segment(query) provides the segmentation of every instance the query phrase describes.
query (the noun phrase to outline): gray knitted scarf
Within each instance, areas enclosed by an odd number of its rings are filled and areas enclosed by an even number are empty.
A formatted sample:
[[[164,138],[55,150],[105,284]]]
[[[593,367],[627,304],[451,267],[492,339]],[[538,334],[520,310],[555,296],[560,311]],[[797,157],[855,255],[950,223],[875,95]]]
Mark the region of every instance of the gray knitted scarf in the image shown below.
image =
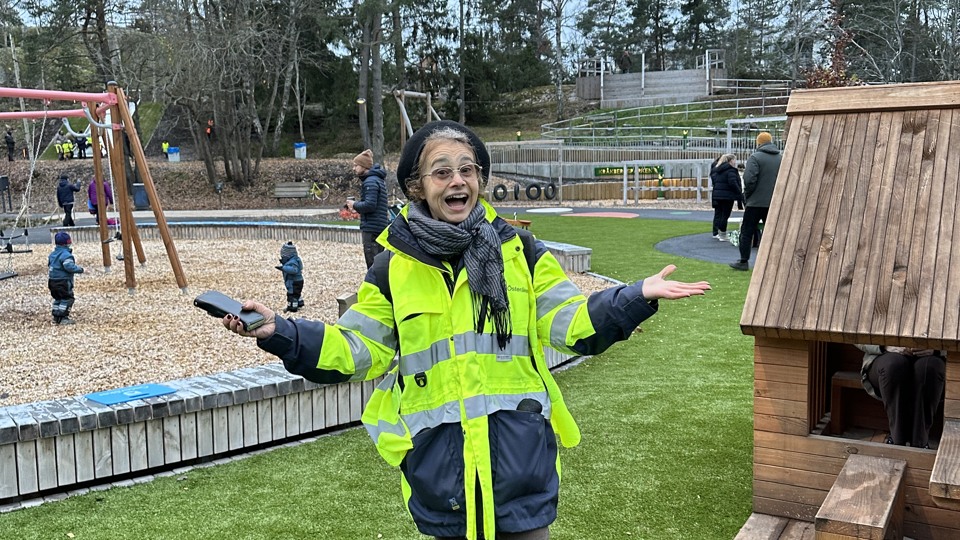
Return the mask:
[[[482,334],[487,317],[493,322],[499,347],[502,351],[513,337],[504,274],[504,267],[500,240],[493,226],[487,222],[483,205],[478,203],[465,220],[455,225],[432,218],[424,207],[425,203],[410,205],[407,218],[410,228],[421,249],[434,256],[443,257],[462,255],[467,272],[474,310],[475,331]]]

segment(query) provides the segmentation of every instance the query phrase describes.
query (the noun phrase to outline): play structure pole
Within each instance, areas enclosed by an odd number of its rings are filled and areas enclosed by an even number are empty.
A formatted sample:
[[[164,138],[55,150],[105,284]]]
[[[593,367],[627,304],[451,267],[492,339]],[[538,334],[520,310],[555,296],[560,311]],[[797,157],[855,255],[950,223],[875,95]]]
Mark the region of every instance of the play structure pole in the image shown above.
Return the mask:
[[[132,195],[127,189],[126,176],[126,162],[123,137],[124,129],[120,120],[119,109],[120,103],[112,106],[113,144],[116,160],[111,162],[116,164],[120,169],[112,168],[114,178],[118,178],[123,185],[124,197],[124,207],[129,228],[121,228],[121,236],[125,239],[129,236],[141,267],[146,264],[146,258],[133,213],[133,208],[131,203]],[[116,83],[110,82],[108,88],[117,88]],[[125,254],[125,259],[130,255],[128,250]]]
[[[98,203],[97,208],[97,218],[99,225],[102,257],[105,273],[110,273],[112,262],[108,239],[108,225],[106,217],[106,198],[103,180],[104,177],[99,136],[99,128],[90,123],[91,136],[94,162],[94,180]],[[94,112],[94,116],[99,122],[99,117]]]
[[[115,200],[120,216],[123,260],[124,264],[125,282],[129,294],[134,294],[136,287],[136,279],[133,261],[132,230],[136,227],[130,207],[127,188],[125,170],[122,160],[123,151],[122,132],[115,129],[112,134],[112,145],[108,153],[116,187]],[[119,118],[118,107],[113,104],[111,114],[113,119]]]
[[[175,244],[172,240],[166,220],[162,210],[160,201],[148,167],[141,142],[136,132],[132,117],[127,106],[127,101],[123,91],[119,87],[113,86],[118,98],[118,107],[124,126],[128,133],[131,147],[131,151],[141,173],[144,186],[147,195],[172,268],[178,285],[185,294],[187,285]]]

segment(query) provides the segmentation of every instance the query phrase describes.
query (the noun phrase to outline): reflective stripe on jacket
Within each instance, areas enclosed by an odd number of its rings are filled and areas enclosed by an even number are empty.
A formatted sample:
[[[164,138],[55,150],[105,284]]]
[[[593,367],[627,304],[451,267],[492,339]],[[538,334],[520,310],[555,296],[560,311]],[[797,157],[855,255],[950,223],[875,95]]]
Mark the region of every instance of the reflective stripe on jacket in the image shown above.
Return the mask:
[[[505,349],[500,351],[489,321],[481,334],[476,331],[467,273],[420,251],[406,221],[406,209],[378,239],[388,250],[378,256],[358,292],[358,301],[334,325],[278,318],[276,335],[260,343],[261,348],[280,356],[288,370],[319,382],[372,379],[386,373],[364,410],[362,421],[385,461],[402,469],[402,486],[408,507],[420,531],[427,535],[477,537],[477,506],[483,507],[482,525],[486,538],[494,538],[495,531],[516,532],[547,526],[555,519],[560,477],[555,438],[568,448],[579,444],[580,432],[544,359],[543,345],[571,354],[597,354],[615,342],[627,338],[636,326],[656,311],[656,303],[647,303],[640,293],[643,282],[613,287],[586,299],[564,273],[558,262],[539,241],[533,280],[517,233],[481,200],[501,239],[513,335]]]

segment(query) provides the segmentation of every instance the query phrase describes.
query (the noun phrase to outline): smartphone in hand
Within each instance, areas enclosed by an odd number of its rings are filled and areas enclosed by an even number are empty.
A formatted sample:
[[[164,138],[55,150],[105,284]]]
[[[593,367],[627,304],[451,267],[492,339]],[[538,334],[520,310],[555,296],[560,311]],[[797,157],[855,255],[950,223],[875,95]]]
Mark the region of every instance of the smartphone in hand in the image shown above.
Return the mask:
[[[228,314],[236,315],[241,322],[245,331],[250,331],[255,329],[262,325],[266,322],[265,318],[258,312],[250,310],[242,310],[241,303],[217,291],[207,291],[194,299],[194,305],[199,308],[205,310],[210,315],[221,319]]]

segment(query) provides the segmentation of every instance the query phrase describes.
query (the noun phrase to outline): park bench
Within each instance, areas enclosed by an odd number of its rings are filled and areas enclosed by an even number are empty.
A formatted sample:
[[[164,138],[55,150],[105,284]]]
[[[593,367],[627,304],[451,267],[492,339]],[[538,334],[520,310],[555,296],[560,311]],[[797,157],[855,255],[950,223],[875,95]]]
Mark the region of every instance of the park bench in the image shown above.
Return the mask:
[[[528,231],[531,224],[530,220],[513,219],[507,218],[503,218],[506,222],[515,227],[522,228]]]
[[[305,182],[282,182],[275,185],[273,193],[273,197],[278,200],[284,198],[307,198],[310,194],[311,183]]]

